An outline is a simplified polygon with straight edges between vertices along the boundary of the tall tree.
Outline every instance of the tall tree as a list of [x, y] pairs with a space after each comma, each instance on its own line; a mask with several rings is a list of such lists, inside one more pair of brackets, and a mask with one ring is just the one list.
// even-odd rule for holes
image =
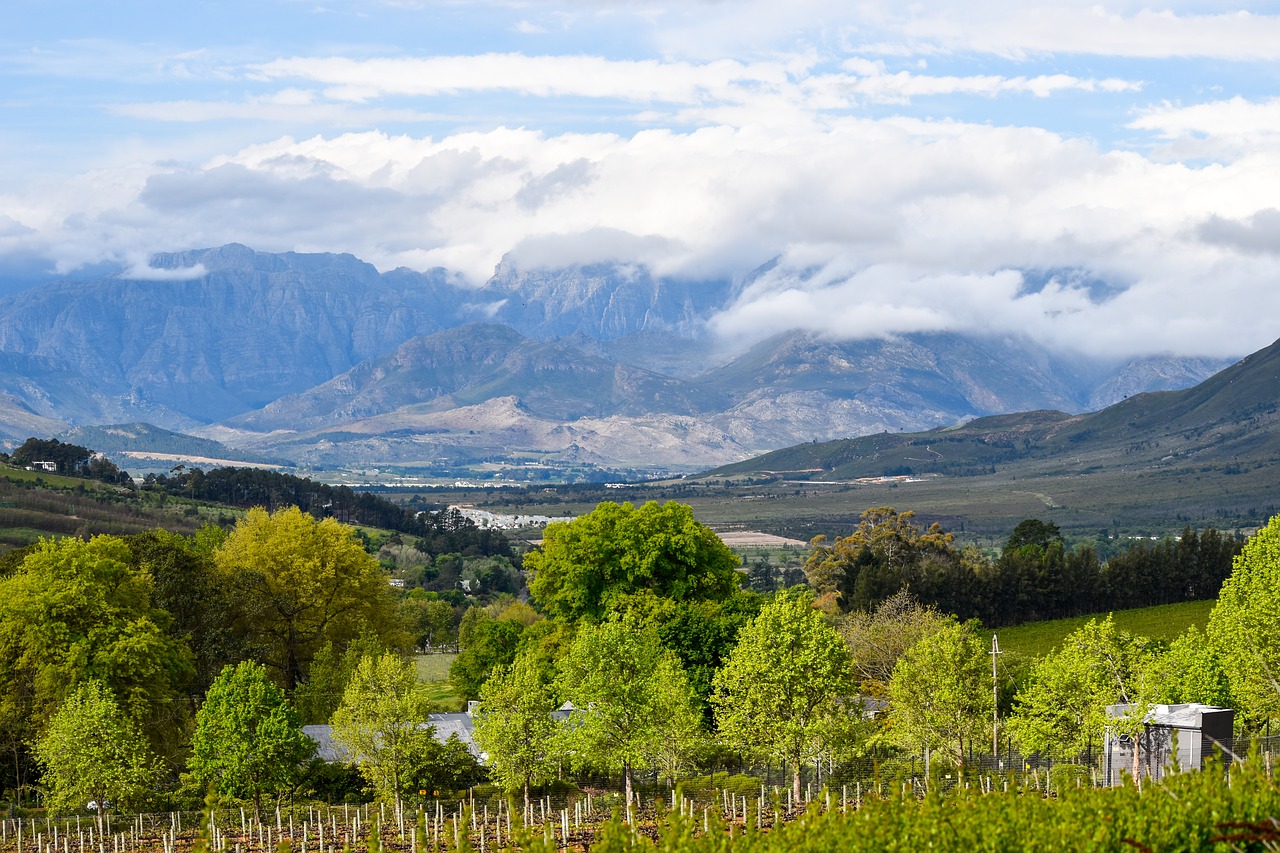
[[982, 734], [991, 721], [993, 706], [985, 650], [972, 624], [951, 620], [939, 630], [923, 637], [897, 661], [890, 684], [890, 725], [893, 738], [904, 746], [945, 750], [957, 766], [963, 766], [966, 747]]
[[393, 653], [386, 653], [377, 658], [365, 657], [359, 663], [343, 695], [343, 699], [332, 719], [332, 733], [335, 740], [345, 747], [367, 780], [382, 797], [394, 801], [397, 811], [402, 810], [404, 790], [414, 768], [428, 761], [435, 748], [434, 727], [429, 723], [430, 701], [419, 687], [415, 665]]
[[299, 715], [272, 682], [261, 665], [247, 661], [235, 666], [227, 666], [212, 684], [196, 718], [189, 769], [198, 782], [215, 784], [221, 793], [252, 799], [256, 817], [262, 814], [262, 794], [277, 794], [290, 788], [298, 778], [303, 764], [314, 754], [316, 744], [302, 732]]
[[531, 653], [521, 653], [510, 666], [499, 666], [481, 688], [479, 708], [475, 716], [475, 741], [488, 754], [490, 776], [507, 791], [522, 790], [526, 809], [530, 802], [530, 788], [554, 779], [557, 767], [556, 742], [557, 726], [551, 715], [557, 706], [551, 687], [542, 680], [540, 664]]
[[738, 642], [714, 680], [712, 699], [717, 724], [725, 739], [792, 766], [793, 797], [800, 799], [801, 766], [831, 749], [829, 735], [835, 718], [851, 713], [840, 701], [853, 694], [851, 661], [846, 647], [838, 634], [813, 607], [807, 589], [779, 593], [739, 634]]
[[283, 686], [291, 691], [306, 678], [310, 662], [327, 641], [341, 648], [365, 632], [373, 632], [386, 644], [396, 648], [407, 647], [410, 641], [402, 628], [393, 596], [375, 558], [368, 554], [350, 529], [330, 518], [318, 521], [293, 506], [270, 514], [261, 509], [251, 509], [215, 553], [215, 562], [234, 591], [239, 608], [239, 626], [259, 661], [271, 668]]
[[1148, 640], [1118, 630], [1109, 615], [1105, 621], [1093, 620], [1067, 637], [1058, 650], [1043, 657], [1034, 665], [1027, 684], [1018, 695], [1013, 715], [1008, 722], [1010, 732], [1024, 751], [1049, 754], [1056, 758], [1071, 759], [1100, 747], [1105, 728], [1114, 722], [1107, 717], [1107, 705], [1128, 704], [1145, 713], [1143, 706], [1151, 694], [1145, 677], [1151, 669], [1153, 654]]
[[1222, 586], [1218, 601], [1210, 615], [1207, 631], [1229, 677], [1231, 693], [1246, 724], [1256, 727], [1280, 717], [1280, 611], [1280, 516], [1276, 516], [1243, 546], [1241, 553], [1235, 558], [1233, 570]]
[[87, 542], [76, 539], [43, 542], [24, 559], [18, 571], [0, 581], [0, 721], [8, 733], [21, 732], [26, 741], [34, 739], [54, 711], [77, 685], [93, 679], [110, 691], [124, 712], [150, 735], [156, 747], [173, 746], [184, 728], [183, 703], [176, 702], [178, 686], [189, 682], [192, 672], [189, 651], [169, 632], [170, 616], [153, 604], [152, 577], [132, 563], [128, 546], [119, 537], [99, 536]]
[[43, 779], [47, 804], [58, 811], [77, 811], [89, 802], [96, 804], [100, 828], [107, 802], [124, 809], [139, 809], [154, 793], [159, 765], [137, 723], [120, 707], [111, 691], [98, 681], [87, 681], [73, 690], [50, 720], [47, 728], [36, 743], [35, 753], [44, 770]]
[[547, 526], [542, 549], [524, 556], [524, 567], [534, 573], [528, 587], [536, 603], [550, 616], [571, 620], [583, 618], [598, 622], [615, 610], [624, 597], [643, 590], [671, 599], [723, 599], [739, 588], [741, 581], [737, 568], [739, 561], [715, 533], [694, 518], [691, 507], [674, 502], [662, 504], [651, 501], [636, 509], [632, 504], [600, 503], [594, 511], [568, 522], [556, 522]]
[[679, 666], [671, 652], [663, 649], [654, 627], [618, 619], [583, 627], [560, 665], [558, 692], [580, 711], [565, 729], [566, 742], [579, 764], [622, 773], [628, 802], [632, 794], [634, 770], [645, 765], [652, 739], [663, 716], [669, 713], [660, 681], [664, 674], [663, 659], [671, 656], [670, 668]]
[[954, 537], [935, 523], [922, 532], [912, 511], [898, 512], [894, 507], [874, 507], [863, 512], [854, 531], [829, 543], [825, 536], [816, 537], [810, 544], [811, 552], [805, 564], [805, 575], [818, 596], [832, 595], [842, 610], [873, 607], [885, 598], [909, 585], [916, 576], [921, 559], [956, 561], [959, 557], [952, 544]]

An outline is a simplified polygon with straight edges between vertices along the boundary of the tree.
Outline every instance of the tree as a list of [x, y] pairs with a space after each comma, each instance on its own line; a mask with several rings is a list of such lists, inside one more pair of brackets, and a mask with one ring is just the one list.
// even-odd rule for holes
[[120, 808], [138, 810], [153, 792], [159, 769], [158, 763], [138, 725], [119, 705], [110, 690], [98, 681], [87, 681], [73, 690], [50, 720], [47, 728], [36, 743], [35, 751], [38, 762], [45, 768], [43, 777], [48, 806], [61, 811], [79, 810], [88, 802], [96, 803], [100, 825], [108, 801]]
[[497, 620], [486, 617], [473, 625], [469, 634], [468, 642], [451, 664], [449, 676], [451, 684], [459, 695], [469, 698], [478, 697], [481, 688], [496, 667], [510, 664], [514, 659], [521, 636], [526, 629], [523, 624], [515, 620]]
[[899, 512], [892, 507], [875, 507], [862, 513], [858, 526], [849, 536], [837, 538], [829, 545], [825, 536], [816, 537], [810, 544], [811, 551], [804, 568], [806, 577], [818, 596], [832, 595], [842, 610], [873, 607], [885, 598], [909, 585], [922, 559], [957, 561], [959, 556], [952, 545], [954, 537], [935, 523], [922, 532], [914, 521], [914, 511]]
[[307, 682], [298, 686], [293, 695], [293, 700], [304, 724], [327, 724], [331, 720], [360, 661], [366, 657], [379, 657], [389, 650], [373, 634], [365, 634], [353, 641], [340, 651], [330, 641], [318, 651], [311, 665]]
[[632, 504], [600, 503], [594, 511], [568, 522], [554, 522], [546, 528], [542, 550], [525, 555], [524, 566], [534, 574], [528, 586], [535, 601], [544, 612], [556, 619], [601, 621], [627, 596], [645, 589], [662, 598], [722, 600], [739, 588], [741, 581], [737, 568], [739, 561], [715, 533], [694, 518], [691, 507], [674, 502], [662, 504], [651, 501], [636, 509]]
[[557, 706], [552, 689], [542, 680], [540, 666], [532, 654], [523, 653], [509, 666], [499, 666], [481, 688], [479, 708], [475, 715], [474, 740], [488, 756], [490, 776], [507, 791], [522, 790], [526, 809], [530, 802], [530, 788], [555, 778], [557, 767], [556, 744], [557, 726], [551, 715]]
[[282, 685], [290, 691], [305, 680], [312, 658], [327, 641], [341, 648], [363, 633], [374, 632], [386, 645], [400, 649], [410, 643], [400, 624], [395, 601], [376, 560], [365, 551], [350, 529], [332, 519], [316, 520], [293, 506], [270, 514], [261, 509], [251, 509], [215, 553], [215, 562], [236, 594], [240, 629], [256, 652], [255, 658], [273, 670]]
[[154, 747], [174, 746], [184, 730], [183, 705], [178, 701], [177, 686], [187, 684], [192, 676], [190, 653], [169, 631], [170, 616], [153, 604], [151, 576], [133, 564], [128, 546], [119, 537], [99, 536], [87, 542], [78, 539], [46, 540], [24, 559], [18, 572], [0, 580], [0, 729], [31, 742], [70, 692], [86, 681], [97, 681], [111, 693], [124, 713], [152, 738]]
[[986, 653], [972, 623], [961, 623], [951, 620], [939, 630], [923, 637], [902, 656], [895, 666], [889, 689], [891, 735], [902, 746], [929, 749], [945, 748], [958, 768], [964, 765], [965, 747], [982, 734], [992, 719], [993, 697], [988, 679]]
[[1060, 529], [1055, 523], [1047, 522], [1033, 518], [1026, 518], [1016, 526], [1004, 545], [1004, 552], [1013, 551], [1029, 546], [1036, 547], [1043, 551], [1048, 549], [1052, 544], [1064, 542]]
[[1233, 706], [1229, 681], [1221, 659], [1216, 648], [1196, 626], [1192, 625], [1171, 643], [1165, 653], [1153, 658], [1151, 672], [1145, 680], [1151, 688], [1151, 701], [1171, 704], [1198, 703], [1223, 707]]
[[839, 630], [848, 647], [859, 684], [859, 692], [864, 695], [883, 698], [888, 696], [890, 682], [899, 659], [921, 640], [941, 630], [948, 620], [935, 608], [921, 604], [905, 589], [885, 599], [873, 612], [852, 612], [839, 621]]
[[430, 701], [419, 688], [415, 665], [393, 653], [386, 653], [377, 658], [365, 657], [359, 663], [343, 695], [343, 699], [332, 719], [332, 736], [348, 751], [366, 779], [382, 797], [393, 800], [398, 811], [402, 808], [404, 791], [413, 768], [427, 761], [435, 748], [434, 728], [428, 721]]
[[698, 697], [685, 672], [674, 655], [665, 655], [660, 662], [654, 680], [657, 693], [655, 697], [656, 704], [665, 711], [659, 718], [648, 744], [646, 762], [667, 780], [668, 787], [674, 786], [676, 780], [695, 766], [701, 754], [705, 751], [708, 740], [698, 705]]
[[195, 779], [203, 784], [214, 783], [222, 794], [253, 799], [255, 817], [262, 815], [262, 793], [277, 794], [295, 784], [303, 765], [315, 752], [316, 744], [303, 733], [299, 716], [259, 664], [247, 661], [233, 667], [228, 665], [214, 681], [197, 715], [189, 769]]
[[1222, 586], [1218, 601], [1210, 615], [1207, 632], [1228, 674], [1231, 694], [1246, 725], [1257, 727], [1280, 716], [1280, 615], [1280, 516], [1276, 516], [1249, 540], [1235, 559], [1232, 572]]
[[400, 601], [400, 609], [417, 649], [424, 651], [452, 646], [456, 648], [458, 635], [455, 626], [455, 610], [449, 602], [421, 589], [414, 589]]
[[565, 729], [566, 749], [579, 765], [596, 767], [610, 771], [621, 771], [629, 803], [632, 792], [634, 769], [645, 766], [650, 743], [663, 716], [670, 713], [661, 685], [664, 658], [672, 657], [669, 667], [679, 667], [671, 653], [663, 649], [653, 627], [616, 619], [582, 628], [560, 666], [558, 693], [579, 709]]
[[243, 639], [235, 629], [232, 621], [233, 607], [227, 590], [215, 573], [211, 548], [206, 545], [212, 540], [221, 541], [225, 536], [219, 528], [208, 527], [191, 539], [158, 529], [124, 538], [130, 553], [130, 563], [151, 577], [153, 606], [164, 610], [171, 618], [168, 628], [170, 635], [185, 644], [191, 651], [194, 665], [194, 680], [185, 687], [192, 697], [201, 696], [225, 666], [243, 659], [245, 654]]
[[799, 801], [802, 766], [831, 748], [829, 733], [836, 718], [852, 713], [842, 702], [853, 694], [851, 661], [842, 639], [812, 607], [808, 590], [781, 592], [739, 633], [738, 642], [714, 680], [712, 701], [719, 730], [728, 741], [744, 745], [752, 751], [791, 764], [793, 796]]
[[1055, 758], [1072, 759], [1099, 746], [1106, 726], [1118, 724], [1107, 716], [1107, 705], [1126, 704], [1134, 706], [1136, 718], [1145, 714], [1145, 703], [1150, 695], [1145, 676], [1150, 669], [1153, 655], [1148, 641], [1118, 630], [1109, 615], [1105, 621], [1093, 620], [1067, 637], [1058, 650], [1043, 657], [1034, 666], [1027, 684], [1018, 694], [1013, 714], [1008, 723], [1012, 735], [1024, 751], [1046, 754]]

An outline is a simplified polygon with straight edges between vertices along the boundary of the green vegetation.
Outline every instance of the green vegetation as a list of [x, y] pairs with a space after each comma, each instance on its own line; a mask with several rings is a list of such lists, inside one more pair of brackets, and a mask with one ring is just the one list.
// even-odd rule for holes
[[[1116, 628], [1134, 635], [1143, 636], [1155, 641], [1170, 642], [1193, 626], [1203, 630], [1217, 599], [1204, 600], [1117, 611], [1110, 614]], [[1059, 648], [1066, 637], [1096, 618], [1092, 615], [1029, 623], [999, 629], [997, 633], [1002, 650], [1028, 659], [1043, 656]], [[986, 631], [988, 644], [991, 631]]]
[[[16, 792], [38, 783], [55, 807], [74, 812], [91, 796], [138, 804], [150, 799], [191, 804], [211, 781], [221, 801], [270, 810], [270, 799], [373, 795], [396, 807], [487, 779], [532, 805], [539, 786], [607, 781], [624, 789], [628, 813], [648, 816], [634, 795], [648, 785], [679, 784], [734, 765], [744, 797], [757, 788], [742, 781], [764, 766], [783, 772], [788, 802], [802, 803], [812, 782], [852, 785], [865, 802], [856, 815], [813, 814], [733, 845], [802, 843], [855, 849], [876, 839], [882, 848], [975, 836], [985, 820], [1021, 821], [1020, 845], [1078, 844], [1077, 827], [1051, 828], [1055, 817], [1089, 825], [1096, 850], [1134, 840], [1164, 844], [1166, 830], [1110, 807], [1171, 821], [1156, 788], [1220, 812], [1212, 820], [1197, 812], [1178, 826], [1203, 843], [1225, 818], [1254, 820], [1246, 770], [1224, 795], [1220, 773], [1150, 785], [1135, 748], [1133, 771], [1149, 793], [1076, 792], [1067, 779], [1089, 782], [1105, 729], [1131, 738], [1142, 732], [1156, 703], [1211, 702], [1239, 708], [1238, 733], [1257, 735], [1280, 713], [1268, 672], [1279, 627], [1275, 597], [1280, 517], [1244, 547], [1214, 531], [1187, 531], [1177, 540], [1135, 542], [1102, 562], [1088, 546], [1070, 546], [1055, 521], [1024, 518], [991, 554], [889, 506], [873, 507], [847, 536], [814, 541], [804, 568], [811, 588], [746, 590], [734, 557], [684, 504], [603, 504], [574, 521], [549, 527], [542, 551], [527, 559], [528, 597], [512, 558], [498, 553], [433, 552], [431, 539], [317, 518], [294, 507], [248, 510], [234, 528], [48, 540], [0, 559], [0, 779]], [[987, 633], [966, 618], [979, 605], [994, 621], [1089, 607], [1101, 597], [1118, 602], [1204, 594], [1229, 575], [1220, 599], [1000, 630], [1002, 679], [993, 685]], [[1052, 758], [1053, 774], [1031, 776], [1035, 796], [1001, 796], [975, 763], [990, 734], [1033, 762]], [[439, 701], [480, 698], [476, 737], [491, 759], [485, 771], [457, 738], [442, 742], [427, 719]], [[301, 722], [325, 723], [360, 775], [311, 761]], [[665, 826], [679, 849], [698, 849], [712, 838], [676, 817]], [[634, 842], [627, 827], [601, 827], [596, 850]], [[756, 803], [757, 816], [779, 816], [782, 803]], [[112, 750], [92, 742], [88, 731], [111, 732]], [[903, 813], [935, 825], [904, 830]], [[743, 802], [721, 805], [741, 821]], [[1027, 794], [1025, 774], [1006, 781]]]

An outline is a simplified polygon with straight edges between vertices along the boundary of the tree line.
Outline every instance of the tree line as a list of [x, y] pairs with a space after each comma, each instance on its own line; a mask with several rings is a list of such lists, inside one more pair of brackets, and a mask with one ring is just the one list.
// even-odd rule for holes
[[[312, 746], [299, 735], [302, 722], [327, 722], [368, 788], [392, 802], [478, 778], [482, 772], [505, 789], [521, 794], [562, 774], [612, 773], [629, 790], [637, 773], [674, 782], [733, 752], [787, 767], [795, 801], [806, 766], [841, 766], [874, 749], [884, 757], [930, 754], [958, 766], [989, 735], [995, 700], [979, 625], [919, 599], [907, 581], [869, 607], [845, 609], [836, 591], [798, 587], [763, 595], [743, 588], [737, 559], [686, 505], [605, 503], [578, 519], [548, 526], [541, 549], [525, 555], [529, 601], [511, 597], [469, 607], [462, 616], [452, 680], [464, 697], [479, 699], [475, 737], [489, 757], [483, 772], [460, 744], [440, 744], [423, 723], [429, 708], [411, 662], [410, 601], [449, 602], [398, 593], [350, 527], [297, 509], [253, 509], [230, 532], [209, 527], [189, 538], [156, 531], [136, 537], [49, 541], [0, 563], [0, 729], [8, 776], [18, 790], [38, 779], [52, 801], [73, 808], [88, 791], [69, 780], [101, 779], [98, 793], [118, 803], [198, 797], [205, 785], [254, 802], [350, 783], [308, 761]], [[1126, 635], [1108, 619], [1095, 620], [1034, 666], [1003, 700], [1003, 731], [1028, 751], [1076, 757], [1097, 742], [1108, 704], [1126, 701], [1138, 721], [1154, 701], [1228, 702], [1241, 709], [1242, 726], [1255, 728], [1280, 715], [1280, 702], [1259, 674], [1280, 667], [1277, 620], [1279, 518], [1242, 549], [1205, 634], [1191, 632], [1166, 647]], [[873, 511], [859, 528], [867, 551], [911, 580], [921, 559], [944, 561], [952, 541], [938, 528], [919, 531], [908, 513]], [[1014, 555], [1054, 539], [1053, 527], [1037, 522], [1019, 526], [1004, 550]], [[77, 752], [96, 728], [131, 747], [112, 754]], [[818, 542], [813, 562], [829, 559]]]
[[964, 620], [976, 619], [991, 627], [1212, 598], [1229, 574], [1243, 541], [1211, 528], [1198, 532], [1187, 527], [1177, 539], [1134, 540], [1104, 562], [1089, 545], [1069, 548], [1057, 525], [1030, 518], [1016, 526], [996, 558], [990, 559], [975, 546], [957, 547], [954, 536], [935, 524], [921, 530], [911, 511], [899, 512], [891, 506], [868, 509], [851, 534], [829, 541], [824, 535], [814, 538], [804, 571], [809, 584], [827, 605], [845, 612], [870, 609], [900, 590], [909, 590], [921, 601]]

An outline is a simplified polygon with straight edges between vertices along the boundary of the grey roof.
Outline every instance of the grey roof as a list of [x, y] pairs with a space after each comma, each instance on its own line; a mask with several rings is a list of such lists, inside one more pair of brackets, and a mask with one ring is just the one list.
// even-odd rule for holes
[[[1151, 725], [1178, 728], [1192, 729], [1201, 727], [1205, 714], [1230, 713], [1232, 710], [1198, 703], [1186, 703], [1184, 704], [1156, 704], [1149, 707], [1143, 721]], [[1108, 716], [1115, 717], [1128, 713], [1134, 706], [1125, 704], [1106, 706]]]
[[[474, 756], [483, 761], [484, 757], [473, 738], [474, 724], [470, 713], [432, 713], [420, 726], [433, 726], [435, 739], [444, 744], [452, 735], [456, 735]], [[349, 755], [345, 748], [333, 739], [330, 725], [309, 725], [303, 727], [303, 732], [317, 742], [316, 756], [327, 762], [344, 762], [350, 760]]]

